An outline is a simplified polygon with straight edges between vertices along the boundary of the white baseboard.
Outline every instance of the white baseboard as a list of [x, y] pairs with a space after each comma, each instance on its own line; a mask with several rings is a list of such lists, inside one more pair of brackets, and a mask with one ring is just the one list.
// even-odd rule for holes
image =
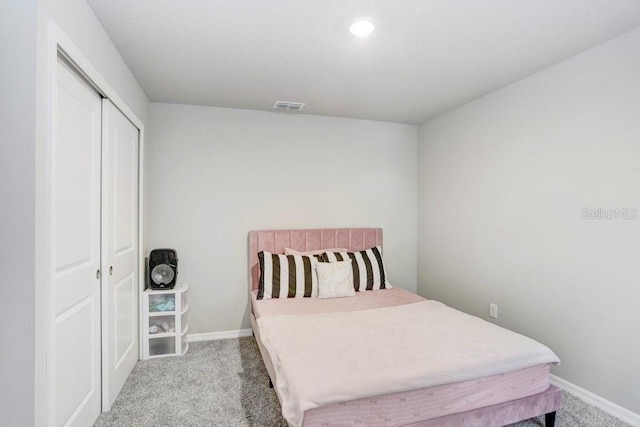
[[552, 384], [560, 388], [569, 392], [584, 401], [629, 424], [640, 427], [640, 415], [632, 412], [599, 396], [552, 374], [550, 376]]
[[187, 334], [187, 342], [195, 342], [215, 340], [235, 338], [246, 337], [252, 336], [252, 329], [239, 329], [241, 330], [236, 330], [213, 332], [205, 333]]

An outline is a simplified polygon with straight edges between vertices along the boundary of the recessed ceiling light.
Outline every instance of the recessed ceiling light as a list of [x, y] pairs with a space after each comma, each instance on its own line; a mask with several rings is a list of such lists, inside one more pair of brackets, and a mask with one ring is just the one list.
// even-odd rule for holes
[[374, 31], [375, 27], [374, 23], [369, 20], [362, 19], [355, 22], [350, 26], [350, 32], [354, 35], [358, 37], [365, 37]]

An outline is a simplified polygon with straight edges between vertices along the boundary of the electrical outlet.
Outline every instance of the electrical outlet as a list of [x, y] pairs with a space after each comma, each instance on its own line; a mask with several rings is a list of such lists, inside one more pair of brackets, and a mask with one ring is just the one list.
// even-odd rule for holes
[[492, 303], [490, 303], [489, 308], [489, 316], [492, 318], [497, 319], [498, 317], [498, 307], [496, 304]]

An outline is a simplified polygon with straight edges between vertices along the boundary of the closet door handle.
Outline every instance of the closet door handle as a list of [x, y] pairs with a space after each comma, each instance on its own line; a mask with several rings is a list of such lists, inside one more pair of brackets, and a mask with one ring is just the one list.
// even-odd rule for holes
[[113, 266], [110, 266], [109, 273], [111, 275], [113, 275]]
[[97, 269], [96, 272], [96, 279], [100, 279], [101, 275], [100, 273], [100, 269]]

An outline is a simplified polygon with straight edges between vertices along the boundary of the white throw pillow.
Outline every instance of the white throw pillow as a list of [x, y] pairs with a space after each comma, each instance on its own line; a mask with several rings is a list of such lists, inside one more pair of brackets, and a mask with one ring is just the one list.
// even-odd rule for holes
[[347, 261], [328, 263], [316, 263], [316, 269], [318, 280], [318, 298], [334, 298], [355, 296], [355, 291], [353, 283], [353, 276], [352, 261]]

